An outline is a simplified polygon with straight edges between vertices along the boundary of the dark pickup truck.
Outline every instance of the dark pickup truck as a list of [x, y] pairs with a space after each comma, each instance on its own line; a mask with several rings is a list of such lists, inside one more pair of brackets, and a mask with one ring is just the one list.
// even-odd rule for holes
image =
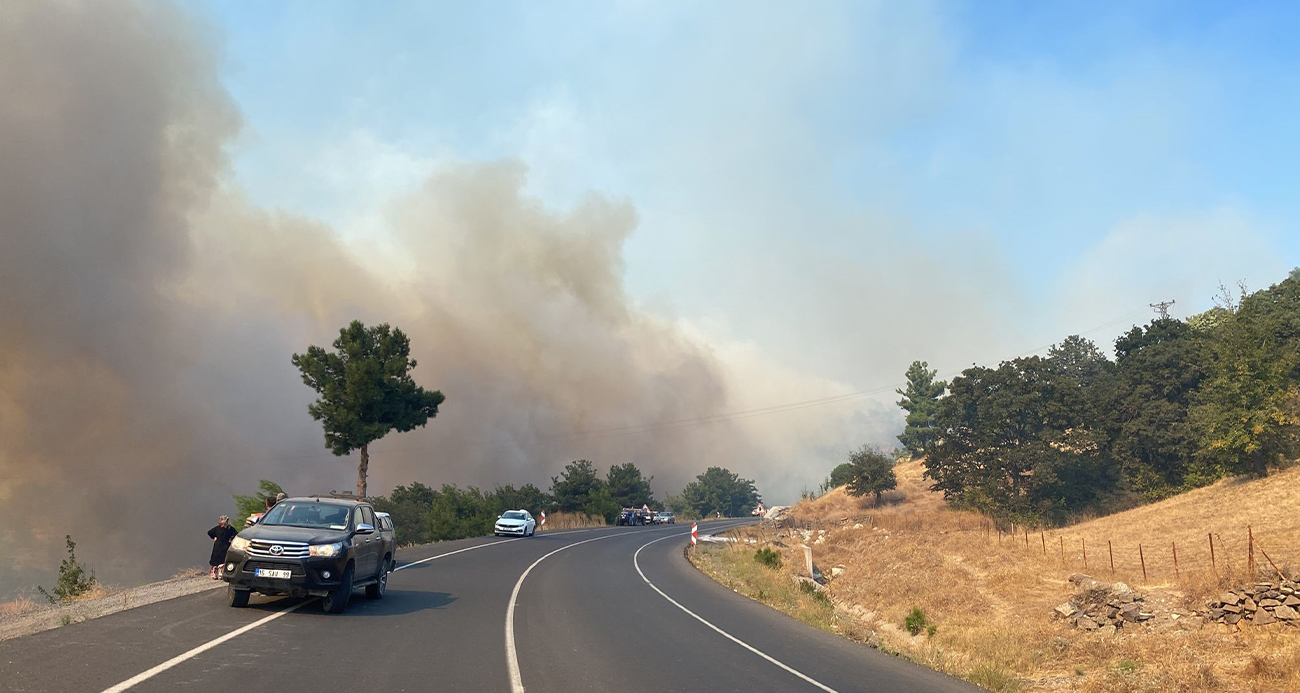
[[233, 540], [222, 571], [222, 577], [228, 584], [229, 602], [232, 607], [246, 607], [252, 591], [266, 595], [321, 596], [323, 609], [332, 614], [344, 611], [354, 589], [364, 587], [368, 598], [381, 599], [385, 594], [388, 576], [394, 565], [395, 545], [393, 532], [384, 530], [384, 518], [378, 518], [370, 503], [354, 499], [326, 497], [302, 497], [282, 500], [266, 513], [257, 524], [244, 530]]

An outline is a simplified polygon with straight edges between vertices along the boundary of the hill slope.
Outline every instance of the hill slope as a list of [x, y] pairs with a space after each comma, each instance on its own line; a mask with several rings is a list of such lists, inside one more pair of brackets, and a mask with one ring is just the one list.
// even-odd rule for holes
[[[979, 515], [947, 509], [940, 496], [929, 491], [918, 461], [898, 466], [899, 488], [879, 509], [838, 489], [792, 509], [799, 526], [793, 531], [762, 530], [752, 538], [772, 544], [785, 553], [784, 572], [802, 572], [801, 542], [809, 544], [821, 569], [844, 568], [827, 588], [837, 607], [837, 630], [862, 638], [872, 637], [916, 660], [999, 690], [1090, 691], [1300, 691], [1300, 628], [1282, 625], [1233, 627], [1202, 623], [1191, 614], [1223, 589], [1255, 581], [1246, 571], [1249, 525], [1258, 544], [1285, 573], [1300, 566], [1300, 466], [1260, 480], [1230, 480], [1157, 503], [1053, 531], [1015, 529], [1002, 535]], [[1086, 572], [1101, 581], [1124, 581], [1144, 594], [1152, 619], [1109, 636], [1079, 631], [1052, 617], [1054, 609], [1077, 591], [1066, 579], [1073, 573]], [[908, 635], [901, 626], [912, 607], [920, 608], [937, 628], [933, 637]], [[1257, 578], [1277, 577], [1274, 567], [1257, 551]], [[1209, 543], [1213, 533], [1215, 556], [1212, 566]]]

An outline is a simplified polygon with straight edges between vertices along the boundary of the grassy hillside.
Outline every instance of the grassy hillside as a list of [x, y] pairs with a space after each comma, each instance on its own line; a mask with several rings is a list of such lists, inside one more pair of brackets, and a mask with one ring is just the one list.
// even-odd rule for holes
[[[1286, 470], [1262, 480], [1230, 480], [1165, 501], [1054, 531], [1001, 534], [979, 515], [947, 509], [941, 497], [928, 491], [919, 462], [898, 466], [899, 488], [880, 509], [838, 490], [794, 507], [801, 530], [756, 530], [749, 538], [776, 547], [785, 557], [781, 570], [749, 571], [733, 587], [754, 597], [774, 591], [804, 564], [799, 543], [809, 544], [823, 572], [842, 565], [844, 571], [827, 587], [837, 610], [831, 629], [863, 639], [870, 637], [906, 656], [997, 690], [1085, 691], [1300, 691], [1300, 628], [1200, 626], [1189, 614], [1222, 589], [1253, 581], [1246, 573], [1248, 524], [1259, 544], [1285, 573], [1300, 567], [1300, 467]], [[1052, 618], [1053, 608], [1075, 593], [1068, 576], [1083, 571], [1086, 545], [1089, 574], [1103, 581], [1123, 581], [1145, 594], [1152, 621], [1108, 636], [1077, 631]], [[700, 564], [716, 576], [751, 559], [755, 544], [713, 550]], [[916, 607], [937, 627], [933, 636], [910, 636], [903, 628], [904, 618]], [[1259, 553], [1258, 577], [1276, 573]], [[1216, 571], [1210, 567], [1209, 534], [1215, 535]], [[1178, 571], [1172, 559], [1177, 545]]]

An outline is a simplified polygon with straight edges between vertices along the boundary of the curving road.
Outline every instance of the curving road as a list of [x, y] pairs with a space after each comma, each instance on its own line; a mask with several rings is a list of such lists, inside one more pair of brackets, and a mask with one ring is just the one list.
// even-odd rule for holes
[[[982, 690], [810, 627], [734, 593], [700, 574], [681, 556], [690, 525], [550, 532], [526, 539], [482, 538], [448, 542], [401, 553], [385, 599], [372, 602], [357, 592], [344, 615], [323, 614], [315, 600], [257, 598], [249, 609], [229, 609], [222, 590], [179, 598], [0, 643], [0, 691], [232, 691], [268, 693], [327, 690], [407, 691], [606, 692], [838, 691], [966, 693]], [[701, 533], [737, 524], [721, 521], [701, 526]]]

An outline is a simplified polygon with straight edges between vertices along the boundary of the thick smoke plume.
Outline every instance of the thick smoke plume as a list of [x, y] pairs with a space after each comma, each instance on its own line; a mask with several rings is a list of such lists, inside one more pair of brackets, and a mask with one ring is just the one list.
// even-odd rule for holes
[[679, 323], [638, 310], [622, 289], [622, 246], [637, 224], [631, 203], [594, 196], [569, 211], [548, 210], [521, 192], [527, 171], [513, 161], [448, 167], [387, 209], [389, 228], [406, 255], [401, 263], [362, 262], [319, 222], [255, 207], [230, 183], [223, 149], [239, 128], [239, 116], [216, 76], [218, 51], [200, 25], [165, 4], [99, 1], [7, 3], [0, 13], [0, 597], [50, 579], [66, 532], [81, 542], [82, 554], [110, 581], [131, 583], [203, 561], [206, 529], [260, 478], [275, 479], [296, 493], [350, 488], [356, 463], [329, 455], [305, 409], [310, 396], [288, 359], [309, 344], [328, 344], [347, 321], [390, 322], [409, 332], [419, 363], [416, 380], [449, 396], [443, 413], [422, 431], [386, 439], [374, 447], [372, 487], [382, 492], [399, 483], [546, 483], [570, 458], [589, 457], [603, 466], [630, 460], [655, 476], [658, 493], [673, 492], [707, 465], [722, 464], [770, 485], [795, 485], [824, 472], [789, 471], [794, 451], [843, 439], [839, 429], [802, 439], [734, 421], [652, 434], [590, 435], [589, 431], [700, 417], [771, 402], [770, 394], [796, 399], [842, 393], [839, 386], [773, 371], [746, 396], [745, 383], [707, 341]]

